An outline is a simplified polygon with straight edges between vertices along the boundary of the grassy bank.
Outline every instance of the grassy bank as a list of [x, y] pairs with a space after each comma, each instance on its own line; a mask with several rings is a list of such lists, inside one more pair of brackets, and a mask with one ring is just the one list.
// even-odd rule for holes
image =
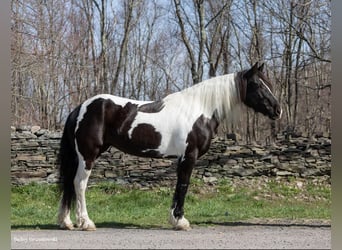
[[[199, 180], [193, 180], [185, 203], [185, 210], [186, 216], [192, 224], [205, 225], [218, 224], [255, 219], [319, 219], [330, 220], [331, 193], [330, 184], [325, 180], [282, 179], [280, 180], [265, 178], [241, 180], [221, 180], [215, 186], [206, 184]], [[174, 188], [161, 187], [148, 190], [142, 190], [135, 188], [127, 188], [106, 182], [102, 182], [89, 187], [86, 194], [87, 198], [88, 213], [98, 227], [169, 227], [167, 220]], [[56, 228], [56, 219], [59, 199], [57, 186], [45, 184], [31, 184], [29, 185], [12, 187], [11, 202], [12, 213], [11, 218], [12, 228]], [[74, 219], [74, 212], [71, 217]]]

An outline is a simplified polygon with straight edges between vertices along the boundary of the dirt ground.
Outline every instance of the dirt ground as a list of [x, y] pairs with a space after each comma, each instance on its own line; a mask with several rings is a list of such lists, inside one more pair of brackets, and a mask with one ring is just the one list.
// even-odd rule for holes
[[99, 228], [95, 231], [90, 232], [74, 230], [75, 231], [55, 230], [12, 230], [11, 235], [11, 239], [12, 249], [59, 249], [63, 248], [90, 249], [258, 249], [331, 249], [331, 227], [329, 223], [315, 222], [307, 222], [303, 221], [298, 223], [288, 222], [266, 221], [268, 222], [251, 222], [235, 223], [224, 225], [218, 225], [209, 227], [195, 226], [189, 231], [175, 231], [171, 229], [104, 228]]

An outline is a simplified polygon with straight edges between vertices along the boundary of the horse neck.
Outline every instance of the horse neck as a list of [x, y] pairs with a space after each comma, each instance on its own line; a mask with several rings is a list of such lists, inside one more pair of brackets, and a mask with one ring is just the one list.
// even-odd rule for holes
[[240, 102], [238, 86], [236, 86], [235, 79], [235, 74], [229, 74], [209, 79], [195, 85], [180, 92], [174, 93], [164, 99], [166, 101], [172, 100], [172, 102], [189, 115], [194, 114], [201, 113], [210, 118], [216, 110], [219, 120], [221, 121], [227, 118], [233, 117], [233, 110]]

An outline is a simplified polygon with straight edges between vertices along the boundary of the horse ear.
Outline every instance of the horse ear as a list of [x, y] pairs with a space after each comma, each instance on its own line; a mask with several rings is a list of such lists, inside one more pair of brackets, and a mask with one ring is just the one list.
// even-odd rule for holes
[[251, 69], [253, 73], [253, 74], [257, 73], [258, 69], [258, 62], [256, 62]]
[[259, 65], [258, 71], [259, 70], [261, 72], [263, 72], [264, 64], [263, 62], [260, 67]]
[[248, 70], [244, 75], [245, 78], [249, 78], [256, 74], [258, 71], [258, 62], [256, 62], [251, 69]]

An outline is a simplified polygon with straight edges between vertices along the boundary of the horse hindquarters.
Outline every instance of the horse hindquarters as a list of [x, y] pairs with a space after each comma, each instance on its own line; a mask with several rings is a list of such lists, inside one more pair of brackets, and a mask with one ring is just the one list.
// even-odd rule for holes
[[105, 128], [105, 112], [106, 100], [98, 99], [87, 105], [86, 111], [81, 119], [79, 119], [77, 130], [75, 132], [76, 144], [75, 148], [78, 156], [78, 166], [76, 175], [74, 180], [74, 184], [76, 196], [76, 218], [78, 227], [84, 230], [96, 230], [94, 222], [89, 218], [87, 210], [85, 194], [89, 177], [95, 160], [102, 152], [108, 148], [108, 146], [103, 145], [103, 140]]
[[89, 104], [83, 104], [72, 112], [67, 119], [62, 138], [60, 152], [60, 175], [63, 183], [62, 186], [63, 196], [61, 200], [58, 222], [61, 228], [72, 229], [73, 225], [70, 219], [70, 209], [72, 201], [76, 199], [76, 212], [77, 226], [85, 230], [95, 230], [95, 224], [89, 219], [86, 207], [85, 193], [88, 181], [94, 161], [104, 149], [102, 140], [104, 128], [104, 103], [102, 99], [93, 101]]

